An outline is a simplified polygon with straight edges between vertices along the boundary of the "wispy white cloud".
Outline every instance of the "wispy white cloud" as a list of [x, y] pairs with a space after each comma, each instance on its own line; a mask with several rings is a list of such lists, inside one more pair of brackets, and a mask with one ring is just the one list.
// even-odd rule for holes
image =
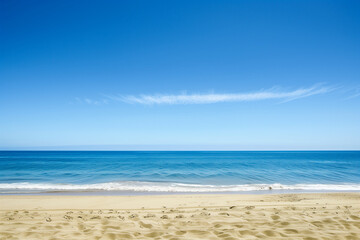
[[357, 88], [351, 89], [352, 94], [346, 98], [344, 99], [348, 100], [356, 98], [360, 96], [360, 87], [355, 87]]
[[81, 98], [78, 97], [74, 99], [78, 102], [76, 103], [84, 103], [92, 105], [99, 105], [108, 104], [109, 100], [108, 99], [92, 100], [94, 99], [85, 98]]
[[300, 88], [295, 90], [289, 91], [281, 91], [277, 89], [263, 90], [255, 92], [241, 93], [226, 93], [218, 94], [214, 93], [200, 94], [188, 94], [184, 93], [176, 95], [157, 94], [153, 95], [129, 95], [125, 96], [121, 95], [107, 95], [107, 98], [114, 101], [119, 101], [129, 103], [133, 103], [150, 105], [155, 104], [206, 104], [224, 102], [237, 102], [258, 101], [263, 100], [278, 99], [284, 102], [291, 101], [297, 99], [325, 93], [329, 92], [334, 89], [320, 85], [316, 85], [308, 88]]

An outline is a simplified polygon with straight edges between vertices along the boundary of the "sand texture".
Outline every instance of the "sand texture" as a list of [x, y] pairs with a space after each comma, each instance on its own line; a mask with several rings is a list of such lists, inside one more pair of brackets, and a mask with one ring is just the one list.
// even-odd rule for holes
[[340, 239], [360, 239], [360, 193], [333, 193], [331, 194], [294, 194], [272, 195], [191, 195], [141, 196], [0, 196], [0, 239], [230, 239], [302, 239], [306, 240], [319, 239], [335, 240]]

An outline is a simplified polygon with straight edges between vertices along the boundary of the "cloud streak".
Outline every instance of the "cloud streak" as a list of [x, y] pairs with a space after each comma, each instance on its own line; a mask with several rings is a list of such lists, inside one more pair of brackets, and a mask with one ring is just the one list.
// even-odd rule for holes
[[84, 103], [92, 105], [99, 105], [108, 104], [109, 100], [107, 99], [95, 100], [87, 98], [83, 98], [83, 99], [78, 97], [74, 99], [76, 100], [76, 102], [81, 104]]
[[247, 93], [228, 93], [218, 94], [214, 93], [202, 94], [189, 94], [167, 95], [162, 94], [148, 95], [107, 96], [111, 100], [124, 102], [129, 103], [142, 104], [146, 105], [163, 104], [173, 105], [176, 104], [206, 104], [226, 102], [243, 102], [256, 101], [276, 99], [286, 102], [315, 95], [322, 94], [332, 91], [332, 88], [316, 85], [308, 88], [301, 88], [291, 91], [281, 91], [273, 89]]

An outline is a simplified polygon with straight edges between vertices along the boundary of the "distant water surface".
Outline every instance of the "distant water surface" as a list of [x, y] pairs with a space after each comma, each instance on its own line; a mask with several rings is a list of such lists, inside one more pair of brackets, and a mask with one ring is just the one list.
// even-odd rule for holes
[[360, 151], [286, 151], [280, 152], [266, 151], [141, 151], [0, 151], [0, 193], [15, 193], [57, 191], [101, 191], [148, 192], [228, 192], [284, 190], [325, 191], [341, 190], [348, 191], [360, 191]]

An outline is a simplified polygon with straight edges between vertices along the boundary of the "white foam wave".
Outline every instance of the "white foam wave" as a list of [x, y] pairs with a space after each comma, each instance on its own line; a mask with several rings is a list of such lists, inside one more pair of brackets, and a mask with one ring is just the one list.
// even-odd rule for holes
[[277, 190], [298, 190], [321, 191], [360, 191], [360, 184], [305, 184], [285, 185], [276, 183], [274, 184], [254, 184], [232, 185], [206, 185], [194, 184], [172, 183], [144, 182], [132, 181], [126, 181], [122, 182], [114, 182], [91, 184], [76, 185], [74, 184], [53, 184], [31, 183], [24, 182], [22, 183], [0, 183], [0, 192], [3, 191], [15, 190], [20, 191], [32, 190], [39, 191], [123, 191], [146, 192], [231, 192]]

